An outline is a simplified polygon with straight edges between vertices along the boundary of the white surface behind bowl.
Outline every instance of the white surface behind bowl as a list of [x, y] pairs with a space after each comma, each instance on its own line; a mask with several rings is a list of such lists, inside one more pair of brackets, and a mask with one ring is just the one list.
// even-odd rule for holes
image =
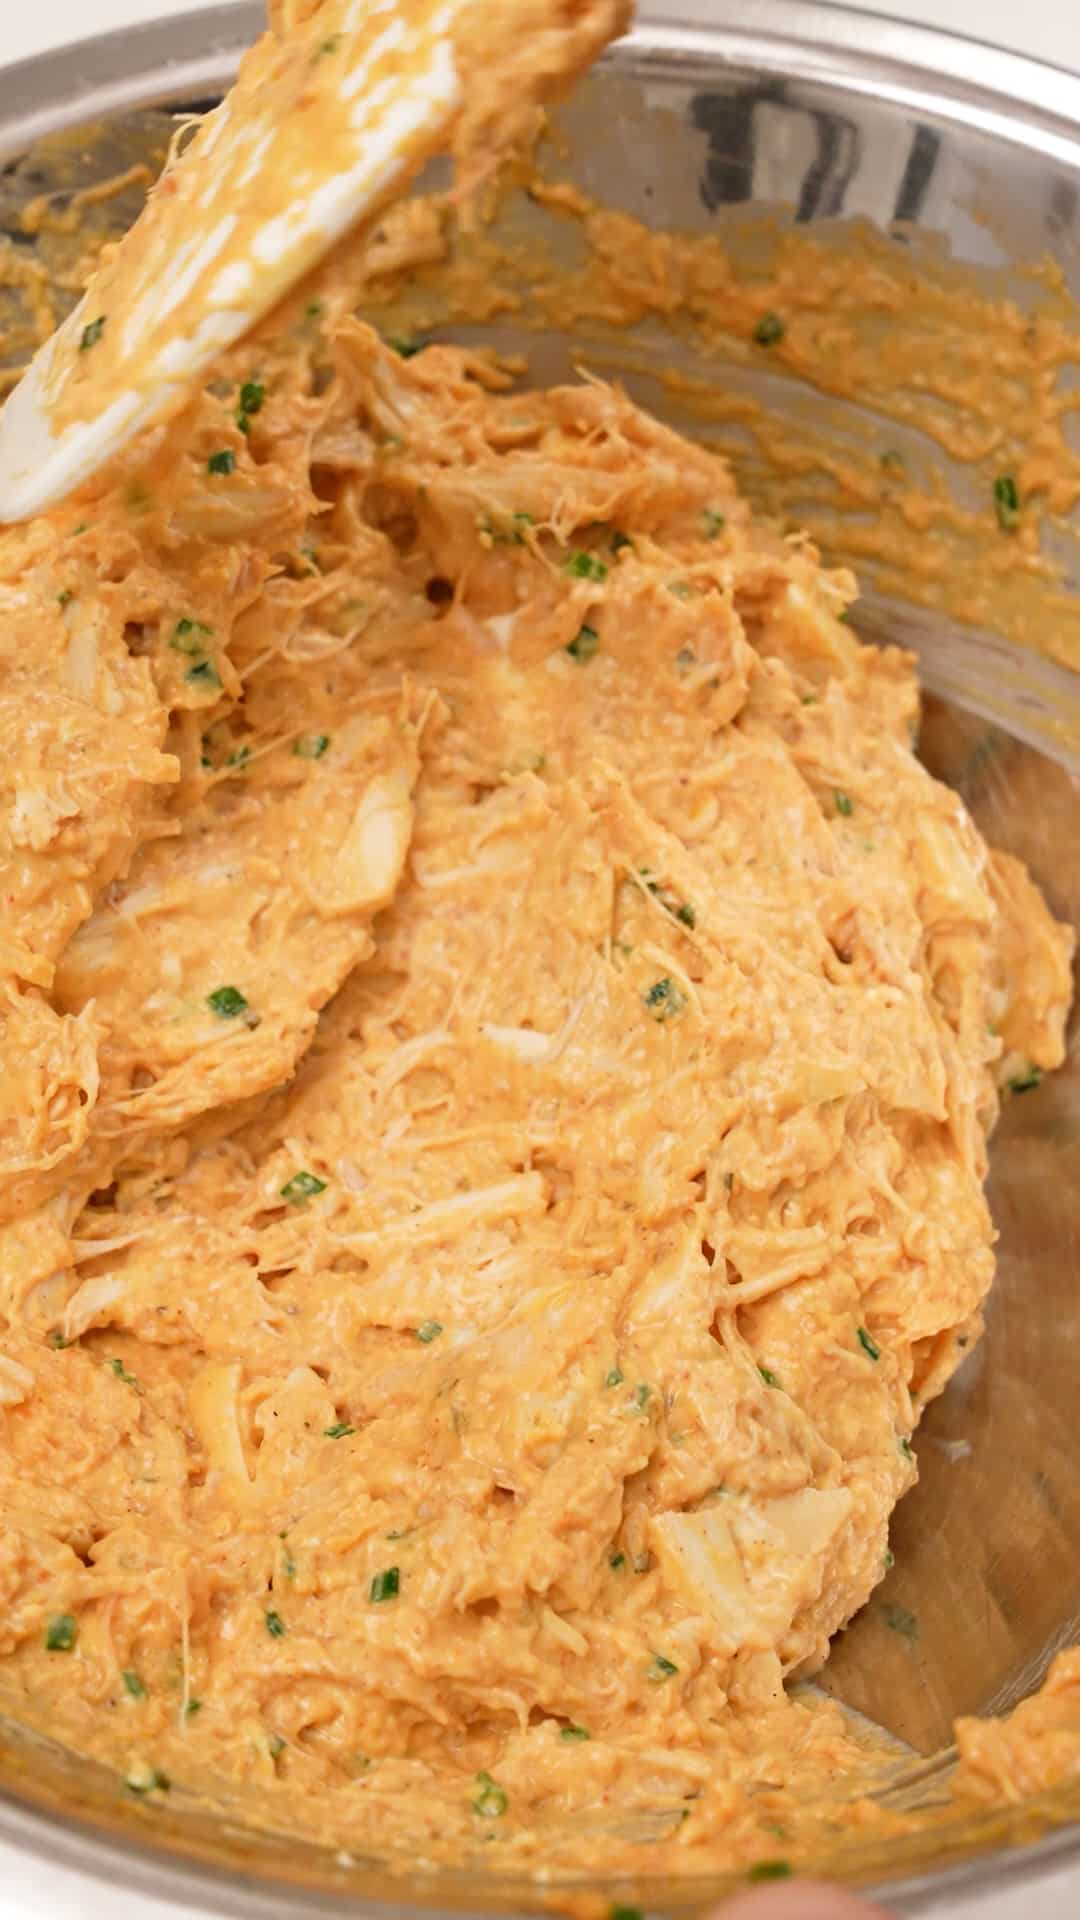
[[[859, 0], [865, 10], [967, 34], [1052, 63], [1080, 70], [1080, 9], [1075, 0], [1029, 0], [1022, 6], [1014, 0]], [[32, 0], [32, 4], [20, 4], [18, 0], [0, 0], [3, 30], [0, 40], [0, 62], [14, 61], [70, 40], [141, 22], [159, 15], [210, 5], [214, 0]], [[717, 7], [736, 4], [738, 0], [716, 0]]]
[[[865, 10], [958, 31], [1080, 72], [1080, 7], [1075, 0], [1029, 0], [1022, 8], [1012, 0], [859, 0]], [[188, 1909], [91, 1881], [69, 1869], [29, 1858], [0, 1842], [0, 1920], [189, 1920]], [[141, 23], [153, 17], [214, 4], [214, 0], [107, 0], [35, 0], [33, 5], [17, 5], [15, 0], [0, 0], [3, 23], [0, 63], [24, 58], [77, 38]], [[1040, 1920], [1079, 1920], [1080, 1896], [1074, 1869], [1063, 1867], [1042, 1877], [1036, 1886], [1013, 1883], [993, 1892], [958, 1896], [946, 1910], [935, 1908], [941, 1920]], [[716, 0], [717, 5], [737, 4], [737, 0]]]

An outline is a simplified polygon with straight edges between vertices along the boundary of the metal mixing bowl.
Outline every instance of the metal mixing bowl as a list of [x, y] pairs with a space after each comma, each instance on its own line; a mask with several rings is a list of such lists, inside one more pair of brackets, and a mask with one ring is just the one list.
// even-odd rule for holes
[[[1021, 299], [1028, 266], [1050, 252], [1080, 301], [1080, 79], [971, 42], [805, 0], [743, 0], [737, 25], [713, 23], [708, 0], [651, 0], [636, 29], [562, 109], [559, 171], [651, 225], [727, 233], [734, 258], [755, 244], [746, 207], [777, 202], [788, 219], [833, 230], [854, 215], [874, 223], [918, 262], [942, 251]], [[1030, 1098], [1010, 1104], [994, 1142], [991, 1198], [1001, 1233], [999, 1274], [986, 1340], [920, 1429], [920, 1483], [895, 1518], [895, 1571], [837, 1645], [824, 1684], [926, 1757], [946, 1747], [956, 1714], [1006, 1710], [1039, 1683], [1052, 1652], [1080, 1636], [1080, 1429], [1074, 1399], [1080, 1352], [1080, 1065], [1074, 1016], [1070, 1066]], [[264, 1916], [361, 1909], [371, 1901], [472, 1910], [528, 1906], [530, 1888], [472, 1875], [395, 1881], [376, 1863], [330, 1854], [248, 1825], [242, 1803], [207, 1805], [175, 1791], [161, 1811], [130, 1803], [113, 1777], [0, 1718], [0, 1838], [118, 1884], [230, 1913]], [[871, 568], [859, 618], [868, 633], [917, 646], [933, 702], [923, 744], [931, 765], [958, 786], [988, 837], [1026, 857], [1060, 915], [1080, 924], [1080, 675], [877, 588]], [[40, 190], [77, 188], [161, 147], [169, 110], [215, 100], [260, 24], [260, 8], [245, 3], [106, 36], [4, 72], [0, 93], [0, 225], [23, 247], [19, 209]], [[1074, 1888], [1055, 1912], [1080, 1911], [1079, 1781], [1033, 1803], [945, 1821], [879, 1855], [845, 1848], [824, 1861], [842, 1875], [887, 1889], [904, 1912], [944, 1912], [976, 1889], [989, 1914], [1006, 1879], [1019, 1875], [1034, 1898], [1053, 1872]], [[623, 371], [654, 409], [680, 420], [682, 404], [658, 376], [669, 363], [802, 411], [824, 437], [851, 427], [834, 400], [740, 361], [723, 368], [687, 336], [665, 338], [654, 326], [622, 352]], [[530, 331], [528, 311], [467, 335], [528, 352], [536, 378], [560, 377], [583, 350], [595, 366], [621, 356], [614, 342]], [[618, 1899], [667, 1910], [704, 1901], [721, 1883], [619, 1887]], [[1051, 531], [1072, 590], [1070, 528]], [[919, 1619], [918, 1639], [890, 1631], [890, 1616]], [[934, 1767], [918, 1792], [933, 1806], [942, 1777]], [[137, 201], [120, 200], [115, 216], [130, 219]]]

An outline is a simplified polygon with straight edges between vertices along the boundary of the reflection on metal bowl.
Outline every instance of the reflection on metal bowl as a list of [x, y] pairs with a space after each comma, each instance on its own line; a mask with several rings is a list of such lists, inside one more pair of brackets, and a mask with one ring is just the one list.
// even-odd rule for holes
[[[904, 255], [913, 286], [962, 269], [986, 300], [1031, 302], [1034, 267], [1050, 253], [1063, 271], [1054, 309], [1066, 335], [1072, 295], [1080, 299], [1080, 80], [965, 42], [803, 0], [749, 0], [737, 25], [704, 24], [709, 8], [651, 4], [638, 27], [562, 109], [551, 172], [651, 228], [680, 229], [717, 242], [749, 280], [762, 261], [763, 238], [809, 228], [842, 251], [860, 221]], [[894, 1572], [837, 1645], [823, 1684], [906, 1745], [900, 1784], [910, 1803], [938, 1804], [956, 1715], [1006, 1711], [1039, 1683], [1052, 1652], [1080, 1636], [1080, 1434], [1072, 1401], [1080, 1354], [1075, 1278], [1080, 1266], [1080, 1073], [1074, 1022], [1072, 1063], [1033, 1099], [1011, 1103], [994, 1141], [991, 1198], [1000, 1233], [999, 1275], [985, 1340], [922, 1426], [920, 1485], [897, 1512]], [[932, 694], [922, 747], [929, 764], [958, 788], [988, 838], [1027, 859], [1057, 915], [1080, 924], [1080, 875], [1074, 844], [1080, 808], [1080, 571], [1067, 512], [1047, 517], [1040, 538], [1058, 571], [1004, 581], [1000, 633], [990, 592], [980, 630], [961, 621], [933, 580], [910, 598], [858, 531], [867, 511], [838, 512], [796, 465], [770, 472], [767, 446], [705, 404], [697, 416], [729, 436], [747, 490], [793, 522], [818, 515], [832, 557], [856, 565], [865, 585], [857, 622], [867, 635], [916, 647]], [[161, 1811], [121, 1803], [114, 1779], [0, 1722], [0, 1837], [121, 1885], [251, 1916], [336, 1910], [377, 1900], [461, 1908], [528, 1905], [528, 1886], [450, 1876], [402, 1883], [370, 1865], [249, 1828], [243, 1806], [173, 1802]], [[259, 8], [242, 4], [91, 42], [10, 73], [0, 125], [0, 222], [19, 247], [29, 244], [17, 216], [33, 194], [85, 185], [162, 149], [166, 110], [215, 99], [259, 24]], [[888, 397], [758, 360], [709, 329], [646, 318], [626, 332], [569, 321], [562, 332], [526, 290], [519, 311], [487, 324], [438, 313], [436, 287], [404, 290], [402, 306], [462, 337], [525, 353], [537, 380], [559, 379], [581, 360], [618, 370], [651, 408], [682, 426], [719, 390], [797, 421], [804, 445], [878, 447], [905, 431], [913, 463], [939, 461], [944, 483], [977, 507], [985, 460], [947, 459]], [[1080, 1905], [1080, 1784], [1034, 1803], [936, 1821], [883, 1857], [823, 1843], [823, 1866], [891, 1889], [903, 1909], [930, 1913], [978, 1889], [981, 1912], [998, 1912], [995, 1891], [1014, 1873], [1034, 1889], [1044, 1873], [1067, 1871]], [[716, 1885], [619, 1888], [618, 1898], [664, 1909], [703, 1902]], [[506, 213], [514, 238], [553, 244], [542, 210], [523, 200]], [[1057, 607], [1055, 659], [1014, 643], [1038, 633]], [[77, 141], [47, 138], [84, 122], [96, 129]], [[1003, 445], [1023, 439], [1024, 421], [1003, 421]], [[138, 199], [119, 200], [113, 217], [130, 219]], [[1061, 353], [1063, 391], [1076, 376]]]

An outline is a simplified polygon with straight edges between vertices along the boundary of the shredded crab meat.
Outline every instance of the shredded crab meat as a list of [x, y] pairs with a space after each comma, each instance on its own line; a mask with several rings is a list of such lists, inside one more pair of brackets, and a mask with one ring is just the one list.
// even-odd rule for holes
[[[521, 395], [472, 355], [439, 345], [400, 359], [329, 284], [321, 318], [300, 298], [225, 362], [183, 421], [143, 449], [136, 514], [126, 473], [91, 503], [0, 538], [3, 618], [13, 667], [0, 692], [0, 849], [6, 885], [0, 1121], [0, 1673], [82, 1752], [248, 1799], [281, 1826], [404, 1860], [500, 1859], [530, 1869], [687, 1871], [775, 1856], [777, 1822], [797, 1846], [827, 1779], [865, 1780], [869, 1761], [832, 1704], [787, 1695], [883, 1576], [890, 1511], [914, 1479], [913, 1427], [969, 1346], [994, 1269], [983, 1179], [1001, 1078], [1061, 1062], [1072, 944], [1017, 861], [994, 853], [910, 747], [918, 697], [909, 657], [863, 646], [841, 618], [855, 581], [752, 520], [722, 459], [666, 429], [602, 383]], [[1059, 1669], [1050, 1730], [962, 1735], [978, 1783], [1041, 1781], [1076, 1721], [1074, 1680]], [[206, 472], [245, 381], [263, 388], [227, 481]]]

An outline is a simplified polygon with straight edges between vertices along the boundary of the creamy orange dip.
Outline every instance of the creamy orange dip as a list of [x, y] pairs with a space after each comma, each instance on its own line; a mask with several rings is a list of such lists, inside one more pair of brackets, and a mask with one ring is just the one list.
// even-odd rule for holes
[[[514, 392], [488, 361], [442, 346], [404, 357], [349, 314], [346, 279], [230, 355], [181, 421], [136, 452], [99, 495], [0, 538], [4, 1020], [0, 1120], [0, 1677], [6, 1703], [151, 1796], [179, 1787], [255, 1794], [274, 1823], [410, 1860], [678, 1871], [796, 1854], [823, 1800], [847, 1797], [850, 1824], [888, 1821], [857, 1795], [870, 1765], [835, 1706], [787, 1697], [884, 1575], [890, 1511], [916, 1477], [915, 1428], [977, 1335], [994, 1259], [982, 1178], [1000, 1091], [1061, 1062], [1072, 944], [1017, 861], [987, 849], [958, 799], [920, 766], [912, 660], [861, 645], [844, 618], [856, 581], [751, 518], [722, 459], [666, 430], [607, 385]], [[976, 1774], [999, 1791], [1013, 1761], [976, 1728], [965, 1735]], [[1065, 1667], [1050, 1709], [1052, 1739], [1079, 1718]]]

